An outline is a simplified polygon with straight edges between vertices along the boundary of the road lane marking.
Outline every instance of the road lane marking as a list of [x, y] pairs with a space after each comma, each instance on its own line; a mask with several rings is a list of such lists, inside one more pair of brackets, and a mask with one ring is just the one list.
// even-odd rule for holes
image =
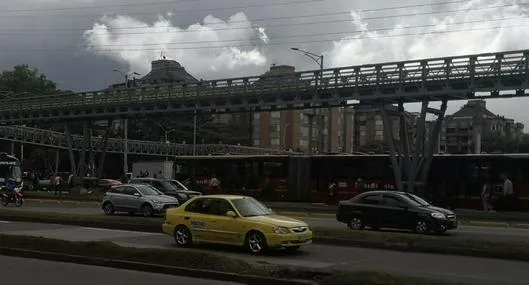
[[8, 221], [0, 221], [0, 223], [6, 224], [10, 224], [12, 222]]
[[480, 225], [497, 226], [509, 227], [510, 226], [509, 223], [505, 222], [501, 222], [485, 221], [467, 221], [467, 223], [471, 224]]
[[115, 229], [93, 228], [95, 227], [82, 227], [82, 229], [98, 231], [115, 232], [127, 233], [131, 234], [146, 235], [160, 235], [163, 233], [152, 233], [136, 231], [121, 230]]

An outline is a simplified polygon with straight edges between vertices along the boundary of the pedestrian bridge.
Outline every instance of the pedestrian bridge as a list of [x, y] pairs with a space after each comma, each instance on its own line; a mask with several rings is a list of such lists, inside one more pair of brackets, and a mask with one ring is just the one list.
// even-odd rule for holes
[[[0, 126], [0, 140], [4, 140], [42, 146], [51, 148], [69, 150], [67, 137], [64, 133], [53, 131], [28, 127], [12, 126]], [[154, 141], [130, 140], [127, 140], [128, 149], [126, 153], [136, 155], [159, 156], [186, 156], [193, 155], [193, 144], [187, 144], [167, 143]], [[242, 155], [293, 154], [293, 152], [263, 148], [223, 144], [197, 144], [195, 147], [195, 155], [202, 155], [227, 154]], [[118, 138], [108, 138], [105, 146], [103, 138], [93, 137], [88, 141], [82, 135], [72, 135], [73, 145], [72, 143], [73, 150], [81, 151], [82, 150], [101, 152], [105, 151], [109, 153], [124, 153], [125, 140]]]
[[136, 117], [140, 115], [160, 115], [193, 111], [218, 113], [229, 112], [277, 110], [347, 105], [349, 100], [358, 100], [362, 103], [402, 103], [423, 101], [460, 100], [465, 99], [527, 96], [528, 82], [528, 58], [529, 50], [514, 51], [428, 59], [344, 67], [300, 72], [281, 75], [266, 75], [205, 81], [194, 84], [149, 86], [127, 89], [63, 94], [42, 95], [38, 94], [10, 99], [0, 106], [0, 124], [23, 124], [27, 122], [77, 119], [81, 120], [126, 117]]

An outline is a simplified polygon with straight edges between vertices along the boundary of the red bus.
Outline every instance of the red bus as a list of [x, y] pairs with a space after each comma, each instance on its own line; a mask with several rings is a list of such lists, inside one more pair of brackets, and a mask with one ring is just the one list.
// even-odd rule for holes
[[[255, 156], [233, 155], [222, 155], [178, 157], [175, 162], [176, 177], [180, 179], [190, 179], [205, 193], [211, 193], [209, 182], [213, 176], [220, 180], [222, 192], [242, 194], [269, 200], [311, 202], [316, 203], [329, 202], [328, 187], [330, 182], [336, 182], [338, 187], [337, 196], [333, 199], [346, 199], [357, 195], [359, 186], [368, 189], [396, 189], [390, 156], [386, 154], [362, 155], [341, 155], [259, 155]], [[440, 154], [434, 156], [426, 188], [427, 197], [437, 203], [458, 208], [480, 209], [480, 195], [483, 183], [487, 177], [491, 177], [495, 184], [495, 189], [498, 193], [502, 191], [501, 173], [506, 173], [513, 182], [515, 194], [520, 200], [523, 210], [529, 210], [529, 154]]]

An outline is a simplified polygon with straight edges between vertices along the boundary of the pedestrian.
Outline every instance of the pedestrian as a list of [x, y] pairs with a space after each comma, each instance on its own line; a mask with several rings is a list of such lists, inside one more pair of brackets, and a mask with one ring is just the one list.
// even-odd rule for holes
[[501, 206], [502, 210], [507, 211], [511, 210], [514, 206], [514, 191], [512, 181], [511, 181], [506, 173], [503, 173], [501, 176], [502, 180], [504, 181], [503, 186], [501, 200]]
[[482, 205], [485, 212], [493, 210], [493, 208], [490, 202], [491, 202], [493, 191], [492, 184], [490, 179], [487, 179], [483, 185], [481, 195]]
[[328, 204], [334, 204], [336, 199], [335, 197], [337, 193], [336, 193], [338, 189], [338, 185], [336, 181], [333, 181], [329, 184], [328, 189]]
[[211, 187], [213, 192], [220, 190], [220, 185], [221, 183], [219, 179], [217, 179], [215, 174], [214, 174], [211, 179], [210, 182], [210, 187]]
[[52, 173], [51, 177], [50, 178], [50, 184], [51, 188], [54, 193], [54, 195], [57, 195], [57, 185], [56, 187], [57, 178], [55, 173]]

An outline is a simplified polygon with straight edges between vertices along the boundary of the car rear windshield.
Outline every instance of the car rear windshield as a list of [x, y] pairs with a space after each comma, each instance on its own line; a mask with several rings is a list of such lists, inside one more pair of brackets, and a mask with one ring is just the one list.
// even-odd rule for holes
[[257, 216], [270, 215], [272, 214], [271, 210], [263, 204], [256, 200], [252, 198], [238, 198], [240, 199], [236, 199], [232, 200], [232, 202], [241, 215], [245, 217]]

